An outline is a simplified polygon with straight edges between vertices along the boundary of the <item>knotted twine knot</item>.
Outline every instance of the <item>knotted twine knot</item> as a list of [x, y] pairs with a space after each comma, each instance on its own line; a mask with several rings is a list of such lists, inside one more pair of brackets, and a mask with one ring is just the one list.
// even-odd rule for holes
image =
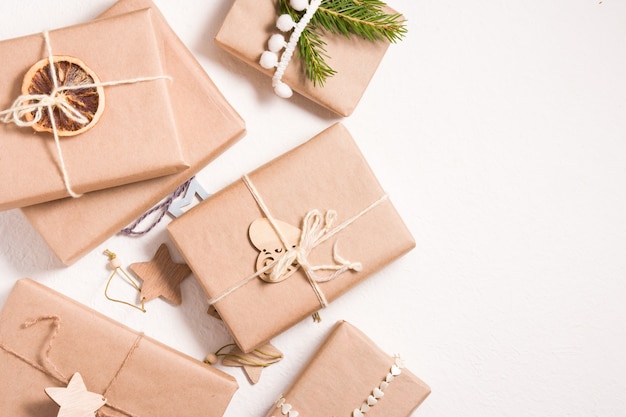
[[[162, 79], [172, 80], [170, 76], [164, 75], [144, 77], [105, 82], [95, 82], [91, 83], [85, 82], [70, 86], [59, 86], [50, 39], [48, 31], [43, 31], [42, 35], [45, 43], [49, 65], [50, 78], [54, 84], [50, 94], [27, 94], [18, 96], [9, 109], [0, 111], [0, 122], [7, 124], [13, 123], [20, 127], [32, 127], [42, 119], [44, 110], [48, 111], [50, 122], [59, 160], [59, 165], [66, 190], [71, 197], [76, 198], [83, 196], [72, 189], [60, 145], [58, 129], [54, 115], [54, 109], [58, 109], [69, 119], [82, 125], [88, 124], [90, 120], [73, 107], [67, 99], [63, 91], [69, 91], [126, 84], [131, 84]], [[27, 120], [30, 116], [33, 120]]]
[[[283, 245], [288, 249], [276, 262], [273, 267], [270, 274], [270, 281], [277, 281], [288, 272], [289, 267], [296, 262], [302, 268], [310, 279], [316, 282], [326, 282], [331, 280], [348, 270], [352, 270], [358, 272], [362, 270], [362, 264], [359, 262], [350, 262], [340, 257], [337, 253], [337, 242], [333, 247], [333, 254], [336, 265], [313, 265], [309, 262], [308, 257], [311, 251], [322, 242], [326, 240], [325, 236], [331, 233], [333, 225], [337, 218], [337, 212], [329, 209], [324, 217], [319, 210], [315, 209], [308, 212], [305, 216], [302, 223], [302, 231], [299, 239], [299, 243], [294, 247], [289, 248], [288, 243], [283, 241]], [[314, 272], [320, 270], [333, 270], [334, 272], [328, 276], [324, 277], [319, 276]]]

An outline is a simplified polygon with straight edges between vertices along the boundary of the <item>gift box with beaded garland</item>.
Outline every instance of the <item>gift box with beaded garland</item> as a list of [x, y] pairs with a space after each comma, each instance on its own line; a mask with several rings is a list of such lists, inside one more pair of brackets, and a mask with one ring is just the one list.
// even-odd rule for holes
[[382, 417], [388, 416], [407, 417], [424, 401], [431, 391], [428, 385], [406, 368], [402, 356], [392, 356], [386, 353], [361, 331], [348, 322], [340, 321], [335, 326], [331, 333], [293, 383], [274, 404], [265, 417], [300, 416], [321, 416]]
[[168, 225], [169, 234], [242, 351], [248, 352], [320, 309], [415, 246], [412, 236], [381, 186], [346, 128], [341, 124], [335, 124], [302, 145], [268, 163], [199, 204]]
[[[0, 42], [0, 55], [3, 59], [0, 81], [0, 136], [2, 144], [0, 159], [0, 210], [21, 207], [180, 172], [188, 166], [180, 146], [169, 93], [170, 86], [176, 84], [163, 69], [159, 44], [155, 34], [150, 10], [144, 10], [111, 18]], [[49, 66], [51, 56], [56, 65]]]
[[[223, 96], [197, 60], [170, 27], [164, 17], [150, 0], [119, 0], [103, 16], [113, 16], [150, 7], [155, 25], [155, 32], [163, 47], [162, 59], [165, 71], [176, 80], [176, 87], [169, 92], [178, 130], [179, 141], [190, 167], [177, 174], [91, 193], [77, 199], [65, 199], [23, 208], [23, 213], [43, 238], [58, 258], [65, 264], [71, 264], [132, 222], [227, 149], [245, 134], [245, 123]], [[67, 213], [80, 213], [80, 216], [67, 216]]]
[[[345, 36], [323, 30], [319, 32], [319, 39], [324, 45], [325, 53], [321, 54], [327, 65], [336, 72], [323, 83], [313, 83], [305, 74], [305, 67], [299, 58], [300, 52], [296, 51], [284, 72], [277, 94], [283, 94], [280, 89], [292, 90], [328, 109], [342, 116], [348, 116], [355, 110], [386, 52], [389, 46], [389, 40], [372, 41], [350, 33], [349, 39]], [[279, 3], [286, 0], [235, 0], [221, 27], [215, 37], [215, 42], [226, 51], [246, 63], [272, 77], [276, 72], [275, 64], [282, 59], [281, 50], [290, 40], [291, 20], [281, 22], [279, 18]], [[271, 51], [277, 51], [277, 57], [262, 63], [262, 58], [268, 47]], [[394, 11], [385, 5], [381, 10], [390, 15], [397, 15], [399, 21], [404, 20]], [[296, 7], [308, 6], [309, 2], [301, 0]], [[267, 80], [267, 90], [271, 91], [274, 81]], [[288, 32], [279, 38], [280, 30]], [[354, 2], [348, 2], [347, 7], [353, 6]]]
[[17, 281], [0, 313], [0, 408], [4, 417], [56, 416], [60, 407], [46, 394], [45, 388], [55, 387], [62, 388], [68, 386], [68, 380], [77, 372], [82, 376], [86, 389], [105, 398], [107, 403], [100, 410], [103, 415], [114, 417], [138, 416], [218, 417], [223, 415], [237, 388], [237, 383], [233, 377], [132, 330], [30, 279], [22, 279]]

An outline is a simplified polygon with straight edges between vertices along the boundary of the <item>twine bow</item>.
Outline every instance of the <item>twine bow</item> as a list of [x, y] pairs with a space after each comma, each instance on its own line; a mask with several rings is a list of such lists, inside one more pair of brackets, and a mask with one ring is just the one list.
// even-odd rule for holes
[[44, 109], [47, 109], [51, 117], [51, 122], [54, 123], [52, 115], [54, 108], [58, 108], [67, 118], [80, 124], [86, 124], [90, 120], [73, 107], [68, 102], [63, 94], [59, 94], [61, 91], [80, 88], [84, 90], [85, 86], [61, 87], [56, 86], [49, 95], [43, 94], [20, 95], [6, 112], [1, 121], [6, 124], [13, 123], [20, 127], [31, 127], [36, 124], [42, 119]]
[[[358, 271], [362, 270], [362, 264], [359, 262], [350, 262], [340, 257], [337, 253], [337, 242], [333, 247], [334, 260], [338, 263], [335, 265], [311, 265], [307, 257], [314, 248], [327, 239], [325, 236], [330, 234], [335, 221], [337, 217], [336, 211], [332, 210], [327, 211], [325, 216], [318, 210], [311, 210], [305, 216], [303, 220], [303, 226], [298, 245], [293, 248], [289, 248], [277, 261], [274, 265], [269, 276], [271, 281], [278, 281], [280, 277], [287, 273], [289, 267], [295, 262], [304, 270], [309, 278], [316, 282], [326, 282], [331, 280], [348, 270]], [[319, 270], [333, 270], [334, 272], [326, 277], [320, 277], [314, 272]], [[288, 247], [287, 242], [283, 241], [283, 246]]]

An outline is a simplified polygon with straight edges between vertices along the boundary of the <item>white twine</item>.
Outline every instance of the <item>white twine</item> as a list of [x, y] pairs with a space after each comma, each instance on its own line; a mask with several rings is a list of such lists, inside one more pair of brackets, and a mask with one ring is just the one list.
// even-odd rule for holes
[[[61, 92], [75, 90], [128, 84], [165, 79], [171, 80], [170, 76], [165, 75], [148, 77], [141, 77], [108, 82], [86, 83], [73, 86], [58, 86], [56, 70], [48, 30], [42, 33], [45, 43], [49, 64], [50, 76], [53, 81], [54, 87], [49, 94], [27, 94], [18, 96], [9, 109], [0, 111], [0, 122], [7, 124], [13, 123], [19, 127], [32, 127], [42, 119], [44, 110], [47, 110], [49, 115], [59, 161], [59, 165], [66, 190], [71, 197], [77, 198], [83, 195], [75, 193], [70, 184], [69, 177], [62, 153], [58, 130], [53, 112], [56, 107], [69, 119], [83, 125], [87, 124], [89, 120], [68, 102]], [[30, 116], [33, 120], [28, 120]]]
[[[246, 174], [242, 179], [263, 213], [270, 223], [286, 250], [281, 257], [237, 283], [219, 295], [209, 300], [209, 305], [213, 305], [256, 278], [271, 270], [270, 275], [270, 281], [278, 281], [287, 271], [290, 266], [295, 262], [302, 268], [322, 307], [327, 307], [328, 303], [325, 296], [317, 284], [330, 281], [349, 270], [362, 271], [362, 263], [346, 261], [337, 254], [337, 241], [333, 247], [333, 255], [336, 265], [312, 265], [308, 260], [308, 256], [313, 249], [349, 226], [370, 211], [388, 199], [386, 194], [352, 217], [333, 228], [337, 213], [333, 210], [329, 210], [324, 217], [319, 210], [311, 210], [305, 216], [299, 242], [295, 247], [291, 247], [268, 208], [262, 199], [258, 191]], [[326, 276], [319, 276], [316, 272], [322, 270], [334, 272]]]

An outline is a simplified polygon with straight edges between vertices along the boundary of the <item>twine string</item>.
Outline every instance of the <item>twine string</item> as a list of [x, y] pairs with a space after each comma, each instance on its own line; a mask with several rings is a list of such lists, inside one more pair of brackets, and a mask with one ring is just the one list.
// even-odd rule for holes
[[59, 138], [58, 129], [54, 115], [54, 109], [58, 109], [69, 119], [81, 125], [87, 124], [90, 120], [82, 114], [67, 101], [64, 94], [58, 94], [64, 91], [78, 90], [101, 87], [140, 83], [162, 79], [173, 79], [165, 75], [133, 78], [114, 81], [91, 83], [86, 83], [70, 86], [59, 86], [54, 61], [50, 39], [48, 31], [43, 31], [43, 36], [46, 48], [50, 74], [54, 87], [49, 94], [28, 94], [20, 95], [8, 109], [0, 111], [0, 122], [7, 124], [12, 123], [19, 127], [31, 127], [40, 122], [46, 110], [49, 116], [59, 162], [59, 167], [66, 190], [71, 197], [76, 198], [82, 196], [72, 189], [66, 165], [64, 160]]
[[[158, 225], [168, 211], [174, 200], [187, 192], [194, 177], [193, 177], [175, 189], [167, 198], [144, 213], [129, 226], [120, 231], [121, 234], [129, 236], [142, 236], [150, 232], [155, 227]], [[157, 216], [152, 223], [147, 226], [143, 230], [137, 231], [138, 226], [147, 218], [155, 212], [159, 212]]]
[[[0, 341], [0, 349], [13, 356], [26, 364], [48, 376], [58, 382], [65, 385], [69, 384], [69, 379], [64, 375], [50, 359], [50, 354], [52, 350], [54, 341], [58, 335], [61, 328], [61, 317], [54, 315], [48, 316], [41, 316], [33, 320], [26, 321], [21, 327], [28, 328], [44, 321], [52, 321], [54, 326], [53, 331], [46, 338], [47, 343], [44, 353], [44, 359], [46, 364], [52, 368], [51, 370], [28, 358], [16, 351], [10, 348]], [[143, 338], [143, 333], [139, 333], [137, 337], [114, 375], [102, 394], [105, 397], [110, 388], [117, 380], [122, 370], [138, 347], [140, 342]], [[138, 417], [137, 415], [116, 406], [107, 401], [103, 406], [130, 417]], [[107, 415], [98, 411], [97, 415]]]
[[[235, 284], [217, 296], [209, 300], [209, 305], [215, 304], [256, 278], [271, 270], [270, 275], [270, 280], [276, 280], [281, 276], [286, 273], [289, 266], [296, 262], [303, 270], [322, 308], [327, 307], [328, 303], [324, 294], [317, 283], [329, 282], [348, 270], [361, 271], [362, 265], [358, 262], [350, 262], [340, 257], [337, 253], [337, 242], [333, 247], [333, 254], [336, 265], [312, 265], [308, 260], [309, 253], [320, 244], [334, 236], [352, 224], [373, 209], [388, 199], [386, 194], [355, 215], [349, 218], [337, 226], [333, 227], [337, 217], [337, 213], [330, 209], [324, 217], [319, 210], [311, 210], [304, 217], [302, 230], [298, 244], [295, 248], [291, 247], [258, 191], [247, 175], [241, 178], [261, 210], [270, 223], [286, 250], [283, 255], [259, 270]], [[332, 270], [332, 273], [324, 277], [317, 274], [318, 270]]]

